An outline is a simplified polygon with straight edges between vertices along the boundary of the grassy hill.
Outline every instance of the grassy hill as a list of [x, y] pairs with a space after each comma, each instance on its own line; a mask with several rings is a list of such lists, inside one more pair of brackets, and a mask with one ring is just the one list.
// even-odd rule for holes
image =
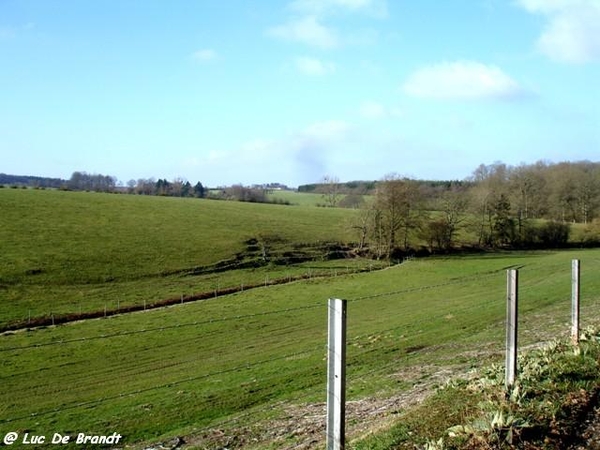
[[[41, 434], [122, 434], [132, 448], [182, 435], [197, 448], [280, 448], [322, 439], [324, 410], [327, 298], [336, 297], [349, 299], [348, 362], [349, 435], [353, 440], [388, 422], [405, 407], [404, 396], [411, 397], [416, 385], [430, 388], [456, 373], [502, 358], [504, 330], [506, 267], [520, 267], [521, 346], [567, 334], [570, 310], [570, 259], [582, 259], [582, 326], [599, 322], [600, 250], [545, 252], [499, 252], [494, 254], [416, 259], [383, 270], [373, 261], [327, 258], [328, 252], [340, 251], [335, 245], [354, 239], [348, 225], [354, 210], [43, 190], [2, 189], [0, 195], [0, 324], [51, 314], [121, 308], [202, 292], [223, 291], [229, 286], [240, 286], [235, 294], [139, 312], [0, 334], [0, 429]], [[271, 284], [273, 279], [287, 280], [285, 284]]]
[[[576, 257], [582, 259], [583, 326], [600, 320], [598, 313], [600, 280], [594, 275], [600, 268], [600, 251], [589, 250], [580, 252], [511, 253], [483, 256], [414, 260], [387, 270], [301, 281], [242, 292], [222, 298], [161, 309], [0, 336], [0, 365], [1, 393], [0, 424], [5, 428], [34, 431], [41, 434], [85, 432], [102, 434], [116, 431], [125, 436], [127, 444], [157, 441], [183, 435], [200, 448], [234, 447], [279, 448], [302, 441], [305, 432], [296, 432], [311, 410], [321, 425], [325, 385], [326, 301], [329, 297], [349, 298], [348, 399], [353, 404], [368, 404], [413, 389], [415, 385], [441, 382], [452, 373], [502, 359], [505, 304], [505, 268], [521, 266], [521, 346], [567, 334], [570, 309], [570, 260]], [[350, 420], [349, 435], [357, 437], [365, 420]]]
[[[25, 190], [1, 189], [0, 194], [0, 249], [3, 256], [0, 262], [0, 324], [34, 317], [120, 307], [147, 302], [245, 283], [249, 285], [265, 278], [290, 275], [294, 269], [280, 266], [257, 273], [193, 276], [210, 270], [214, 265], [261, 259], [261, 246], [266, 246], [268, 251], [280, 255], [286, 251], [299, 251], [328, 241], [343, 242], [352, 239], [347, 223], [353, 212], [345, 210], [191, 199], [185, 199], [46, 190]], [[249, 242], [254, 242], [254, 251], [249, 253]]]

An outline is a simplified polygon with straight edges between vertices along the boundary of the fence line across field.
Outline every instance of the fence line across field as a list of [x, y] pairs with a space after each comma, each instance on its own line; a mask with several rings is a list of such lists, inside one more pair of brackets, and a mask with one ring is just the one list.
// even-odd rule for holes
[[[107, 339], [138, 334], [164, 331], [179, 328], [198, 326], [214, 323], [253, 318], [263, 316], [287, 313], [308, 309], [323, 308], [322, 302], [316, 302], [310, 304], [296, 307], [265, 311], [251, 314], [247, 314], [217, 318], [178, 324], [128, 331], [97, 335], [43, 343], [39, 343], [21, 346], [0, 348], [0, 352], [14, 351], [24, 349], [67, 344], [91, 340]], [[436, 284], [424, 285], [403, 289], [390, 291], [352, 298], [347, 300], [349, 302], [355, 302], [362, 301], [384, 297], [398, 295], [439, 288], [451, 285], [456, 285], [466, 283], [470, 281], [474, 278], [480, 278], [483, 276], [493, 276], [498, 274], [502, 269], [489, 271], [479, 274], [475, 274], [459, 277], [451, 281]]]
[[312, 309], [324, 308], [323, 302], [319, 302], [297, 307], [266, 311], [257, 313], [224, 317], [171, 325], [143, 329], [90, 336], [65, 340], [45, 342], [21, 346], [0, 348], [0, 352], [13, 351], [34, 348], [75, 343], [103, 339], [107, 339], [145, 333], [158, 332], [175, 329], [205, 325], [238, 320], [242, 320], [264, 316], [273, 315]]
[[[503, 269], [461, 277], [442, 283], [413, 287], [358, 297], [346, 300], [336, 299], [328, 299], [327, 382], [326, 438], [328, 450], [343, 450], [345, 442], [346, 347], [347, 343], [346, 322], [348, 315], [347, 304], [390, 296], [395, 296], [470, 282], [476, 277], [489, 276], [497, 276], [501, 270], [506, 270], [507, 278], [506, 307], [506, 351], [505, 382], [507, 389], [513, 386], [518, 375], [517, 359], [518, 299], [519, 268]], [[324, 343], [305, 350], [182, 379], [83, 402], [66, 405], [18, 417], [0, 421], [0, 423], [8, 423], [77, 408], [93, 406], [155, 390], [163, 389], [189, 382], [205, 379], [228, 373], [251, 369], [258, 366], [323, 351]], [[205, 320], [129, 331], [12, 347], [0, 348], [0, 352], [18, 351], [54, 345], [65, 345], [73, 343], [128, 336], [136, 334], [158, 332], [186, 327], [191, 327], [302, 311], [321, 308], [326, 309], [324, 303], [320, 301], [302, 306]], [[580, 316], [580, 260], [573, 260], [571, 270], [571, 336], [574, 344], [579, 342]], [[444, 318], [443, 314], [383, 330], [374, 330], [379, 334], [416, 326]], [[477, 308], [496, 303], [495, 299], [482, 304], [472, 305], [453, 311], [453, 314], [463, 314]], [[353, 359], [375, 350], [369, 349], [354, 355]], [[182, 365], [195, 361], [187, 360], [177, 363]], [[166, 367], [157, 367], [154, 372], [164, 370]]]
[[67, 405], [62, 405], [59, 407], [29, 414], [24, 416], [7, 419], [0, 419], [0, 423], [9, 423], [33, 417], [36, 417], [82, 407], [94, 406], [115, 400], [133, 396], [143, 393], [175, 386], [185, 383], [213, 377], [229, 373], [238, 372], [274, 362], [311, 354], [324, 349], [321, 345], [317, 348], [315, 347], [302, 351], [275, 357], [265, 360], [259, 361], [200, 375], [179, 380], [168, 382], [163, 384], [121, 393], [93, 400]]
[[[216, 287], [210, 291], [192, 292], [189, 296], [182, 293], [176, 298], [166, 303], [159, 299], [152, 303], [144, 298], [141, 304], [129, 304], [122, 306], [120, 297], [111, 302], [107, 301], [100, 305], [100, 311], [83, 311], [81, 303], [79, 303], [78, 312], [69, 311], [58, 314], [52, 311], [42, 315], [32, 316], [32, 310], [28, 310], [27, 318], [20, 323], [20, 327], [30, 327], [33, 320], [39, 320], [45, 317], [48, 322], [38, 324], [33, 327], [50, 325], [55, 326], [56, 322], [62, 323], [93, 318], [105, 317], [132, 312], [144, 311], [196, 301], [207, 300], [212, 297], [216, 298], [222, 295], [234, 295], [252, 289], [274, 285], [285, 281], [289, 282], [315, 278], [329, 278], [338, 277], [337, 268], [318, 268], [322, 272], [314, 274], [311, 267], [301, 275], [292, 275], [288, 274], [281, 278], [273, 277], [266, 273], [264, 283], [247, 283], [246, 281], [230, 284], [223, 288], [218, 280]], [[420, 286], [399, 291], [396, 293], [408, 292], [412, 290], [431, 289], [451, 284], [459, 284], [471, 278], [492, 275], [499, 271], [497, 270], [455, 278], [451, 281], [434, 285]], [[371, 264], [367, 267], [346, 267], [345, 274], [370, 272], [374, 269]], [[358, 297], [349, 301], [359, 301], [380, 296], [391, 295], [396, 292], [391, 292]], [[65, 321], [64, 318], [73, 314], [79, 314], [79, 317], [75, 316]], [[116, 304], [116, 308], [109, 307], [110, 303]], [[334, 275], [330, 274], [333, 269]]]
[[[345, 372], [346, 348], [346, 331], [347, 309], [345, 300], [335, 299], [329, 299], [328, 367], [327, 386], [327, 427], [326, 436], [327, 450], [343, 450], [345, 446], [345, 404], [346, 378]], [[505, 388], [508, 392], [514, 386], [518, 373], [517, 361], [518, 357], [517, 337], [518, 333], [518, 286], [519, 280], [518, 269], [507, 269], [506, 316]], [[572, 260], [572, 314], [571, 335], [574, 343], [578, 344], [579, 340], [580, 264], [580, 260]]]

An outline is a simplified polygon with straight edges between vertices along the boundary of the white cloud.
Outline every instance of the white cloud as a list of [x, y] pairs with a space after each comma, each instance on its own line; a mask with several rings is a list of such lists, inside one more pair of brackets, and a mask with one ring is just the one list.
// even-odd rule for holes
[[568, 7], [577, 4], [586, 3], [586, 0], [517, 0], [517, 4], [518, 4], [530, 12], [537, 13], [548, 13], [557, 11]]
[[216, 51], [212, 49], [202, 49], [197, 51], [192, 54], [192, 58], [197, 61], [204, 62], [208, 62], [216, 59], [218, 55]]
[[192, 169], [201, 173], [200, 177], [203, 183], [212, 186], [238, 183], [247, 184], [277, 181], [295, 185], [317, 181], [329, 171], [329, 166], [336, 153], [343, 152], [352, 128], [347, 122], [340, 120], [330, 120], [314, 123], [293, 133], [273, 139], [258, 139], [249, 140], [229, 150], [211, 150], [201, 155], [191, 156], [182, 161], [181, 165], [187, 170]]
[[388, 13], [386, 0], [295, 0], [290, 3], [289, 7], [293, 10], [301, 13], [321, 16], [326, 15], [334, 14], [342, 12], [359, 13], [364, 13], [375, 17], [382, 18], [387, 17]]
[[272, 37], [278, 38], [286, 41], [297, 42], [324, 49], [332, 49], [339, 46], [339, 39], [336, 32], [332, 29], [320, 23], [316, 16], [311, 15], [301, 18], [292, 20], [285, 24], [268, 29], [267, 34]]
[[329, 74], [335, 72], [335, 64], [329, 62], [325, 62], [315, 58], [307, 57], [297, 57], [294, 62], [297, 69], [301, 72], [307, 75], [312, 76], [320, 76]]
[[19, 26], [0, 26], [0, 40], [7, 40], [16, 38], [25, 33], [35, 30], [36, 26], [35, 22], [28, 22], [24, 24]]
[[528, 12], [545, 15], [548, 20], [541, 35], [536, 42], [537, 49], [551, 59], [562, 63], [584, 63], [600, 60], [600, 1], [596, 0], [518, 0], [518, 4]]
[[360, 115], [367, 119], [373, 119], [373, 120], [389, 118], [400, 118], [405, 116], [404, 111], [397, 107], [388, 107], [378, 102], [372, 101], [364, 101], [360, 106], [359, 111]]
[[275, 142], [264, 139], [254, 139], [253, 141], [249, 141], [242, 145], [242, 154], [250, 156], [252, 158], [256, 158], [260, 159], [267, 158], [271, 158], [277, 146]]
[[471, 61], [459, 61], [450, 63], [443, 63], [424, 67], [412, 73], [403, 85], [404, 92], [411, 96], [438, 99], [464, 99], [468, 100], [485, 99], [507, 99], [521, 96], [524, 92], [519, 84], [497, 67]]
[[371, 119], [377, 119], [385, 117], [387, 114], [387, 110], [382, 104], [375, 102], [371, 101], [367, 101], [362, 103], [360, 107], [360, 113], [363, 117]]
[[339, 140], [345, 137], [350, 130], [351, 129], [350, 124], [342, 120], [331, 120], [314, 123], [310, 125], [303, 131], [302, 135], [309, 138], [312, 138], [324, 141], [328, 141]]
[[0, 39], [6, 39], [6, 40], [14, 38], [16, 35], [15, 29], [11, 27], [1, 26], [0, 29]]
[[[338, 32], [323, 21], [329, 21], [334, 16], [344, 13], [353, 13], [367, 15], [377, 18], [387, 18], [387, 0], [292, 0], [288, 5], [288, 10], [293, 11], [294, 17], [284, 24], [268, 28], [266, 34], [272, 37], [287, 41], [305, 44], [323, 49], [332, 49], [340, 47], [342, 40]], [[379, 36], [375, 30], [369, 29], [350, 35], [349, 39], [344, 39], [344, 43], [357, 44], [371, 44]]]

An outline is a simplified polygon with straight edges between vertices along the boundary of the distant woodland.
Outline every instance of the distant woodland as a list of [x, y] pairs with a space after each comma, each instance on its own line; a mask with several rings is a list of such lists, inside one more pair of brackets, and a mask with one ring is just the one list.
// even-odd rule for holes
[[[391, 175], [377, 182], [372, 189], [367, 189], [373, 200], [365, 206], [351, 190], [343, 199], [338, 193], [344, 190], [334, 180], [316, 187], [314, 191], [322, 191], [324, 199], [332, 206], [355, 199], [361, 212], [354, 225], [361, 243], [378, 257], [393, 257], [398, 254], [414, 251], [418, 242], [427, 242], [429, 252], [455, 250], [459, 234], [471, 236], [470, 246], [481, 248], [548, 248], [565, 246], [569, 241], [572, 224], [583, 224], [583, 235], [579, 241], [581, 245], [600, 245], [600, 163], [585, 161], [553, 164], [542, 162], [514, 167], [499, 163], [479, 166], [467, 180], [451, 182], [422, 181]], [[370, 184], [364, 184], [351, 189], [366, 189]]]
[[[300, 186], [297, 191], [319, 194], [322, 200], [318, 206], [354, 208], [358, 210], [356, 222], [351, 225], [356, 231], [360, 250], [371, 253], [380, 258], [413, 251], [425, 241], [429, 251], [450, 251], [465, 243], [458, 238], [462, 233], [471, 236], [472, 245], [482, 248], [512, 248], [553, 247], [565, 245], [569, 239], [571, 224], [586, 224], [582, 244], [600, 245], [600, 163], [587, 161], [552, 163], [542, 161], [532, 164], [510, 166], [500, 162], [489, 165], [479, 165], [466, 180], [442, 181], [417, 180], [390, 174], [381, 180], [341, 182], [334, 176], [326, 176], [319, 183]], [[286, 188], [279, 184], [248, 187], [239, 185], [209, 190], [199, 182], [193, 185], [187, 180], [148, 179], [130, 180], [124, 185], [112, 176], [74, 172], [69, 180], [0, 174], [0, 186], [48, 188], [165, 196], [207, 198], [256, 202], [272, 202], [268, 195], [270, 190]]]

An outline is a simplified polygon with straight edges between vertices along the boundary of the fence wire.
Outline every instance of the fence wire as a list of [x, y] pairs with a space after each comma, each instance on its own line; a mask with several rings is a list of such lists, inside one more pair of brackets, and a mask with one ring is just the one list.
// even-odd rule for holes
[[[83, 402], [73, 404], [63, 405], [59, 407], [36, 412], [27, 415], [6, 419], [0, 419], [0, 423], [9, 423], [30, 418], [37, 417], [60, 412], [77, 408], [96, 406], [111, 401], [126, 398], [153, 391], [176, 386], [186, 383], [214, 377], [225, 374], [247, 370], [263, 365], [266, 365], [275, 362], [307, 355], [315, 353], [318, 349], [312, 348], [306, 350], [255, 362], [248, 363], [229, 368], [179, 380], [167, 382], [162, 384], [134, 390]], [[319, 346], [319, 350], [322, 350], [323, 346]]]
[[[97, 340], [123, 337], [140, 334], [166, 331], [176, 329], [214, 324], [224, 322], [249, 319], [253, 318], [319, 308], [326, 308], [325, 302], [319, 302], [297, 307], [266, 311], [257, 313], [231, 316], [171, 325], [167, 325], [137, 330], [126, 331], [122, 331], [114, 333], [68, 339], [17, 346], [0, 348], [0, 352], [6, 352], [51, 346], [69, 344]], [[475, 278], [488, 277], [496, 275], [505, 269], [478, 273], [456, 278], [444, 283], [417, 286], [405, 289], [390, 291], [348, 299], [348, 302], [355, 302], [427, 290], [430, 290], [447, 286], [467, 283]]]
[[[10, 423], [76, 409], [93, 407], [118, 400], [136, 397], [149, 392], [165, 389], [226, 374], [248, 370], [261, 366], [289, 359], [302, 357], [326, 351], [326, 343], [303, 350], [236, 366], [189, 377], [80, 402], [65, 405], [7, 419], [0, 419], [0, 423]], [[198, 321], [68, 339], [1, 348], [0, 352], [13, 352], [24, 351], [51, 346], [66, 346], [72, 344], [124, 337], [146, 333], [159, 333], [164, 331], [181, 329], [277, 315], [327, 307], [325, 300], [296, 307], [202, 320]], [[429, 347], [417, 348], [409, 352], [396, 341], [353, 352], [348, 355], [352, 361], [359, 361], [369, 355], [379, 353], [387, 347], [399, 347], [400, 356], [364, 372], [358, 372], [350, 383], [358, 383], [376, 375], [393, 371], [400, 361], [405, 365], [418, 356]], [[494, 277], [515, 265], [501, 269], [477, 273], [454, 278], [442, 283], [424, 285], [372, 294], [348, 299], [349, 303], [360, 302], [459, 285], [490, 277]], [[449, 311], [384, 329], [373, 330], [379, 335], [418, 328], [429, 323], [446, 319]], [[198, 360], [192, 358], [145, 369], [138, 360], [132, 374], [137, 376], [159, 373], [172, 368], [198, 364]], [[493, 299], [468, 305], [450, 312], [454, 317], [472, 314], [474, 309], [487, 308], [496, 305], [504, 307], [506, 299], [503, 292]], [[224, 420], [214, 422], [209, 426], [193, 431], [196, 435], [208, 432], [216, 427], [222, 427], [239, 422], [254, 414], [257, 409], [253, 408], [250, 411], [235, 415]], [[86, 384], [76, 384], [48, 392], [54, 395], [81, 388]], [[367, 337], [367, 335], [358, 335], [347, 339], [349, 347]], [[266, 411], [274, 408], [270, 403], [257, 411]], [[525, 292], [534, 288], [523, 283], [521, 290]], [[497, 319], [499, 323], [504, 320], [504, 309]], [[71, 366], [73, 363], [65, 363], [55, 367]], [[10, 374], [7, 378], [28, 373], [23, 371], [21, 374]], [[183, 344], [180, 342], [164, 344], [166, 346]], [[183, 342], [193, 341], [197, 338], [190, 338]], [[34, 388], [42, 388], [47, 385], [39, 385]], [[565, 312], [565, 319], [569, 316]]]
[[115, 333], [61, 340], [18, 346], [0, 348], [0, 352], [5, 352], [52, 346], [69, 344], [89, 341], [115, 338], [147, 333], [159, 332], [190, 327], [201, 326], [231, 321], [241, 320], [300, 311], [319, 308], [326, 308], [326, 305], [322, 302], [297, 307], [267, 311], [257, 313], [217, 318], [172, 325], [168, 325], [137, 330], [117, 332]]

